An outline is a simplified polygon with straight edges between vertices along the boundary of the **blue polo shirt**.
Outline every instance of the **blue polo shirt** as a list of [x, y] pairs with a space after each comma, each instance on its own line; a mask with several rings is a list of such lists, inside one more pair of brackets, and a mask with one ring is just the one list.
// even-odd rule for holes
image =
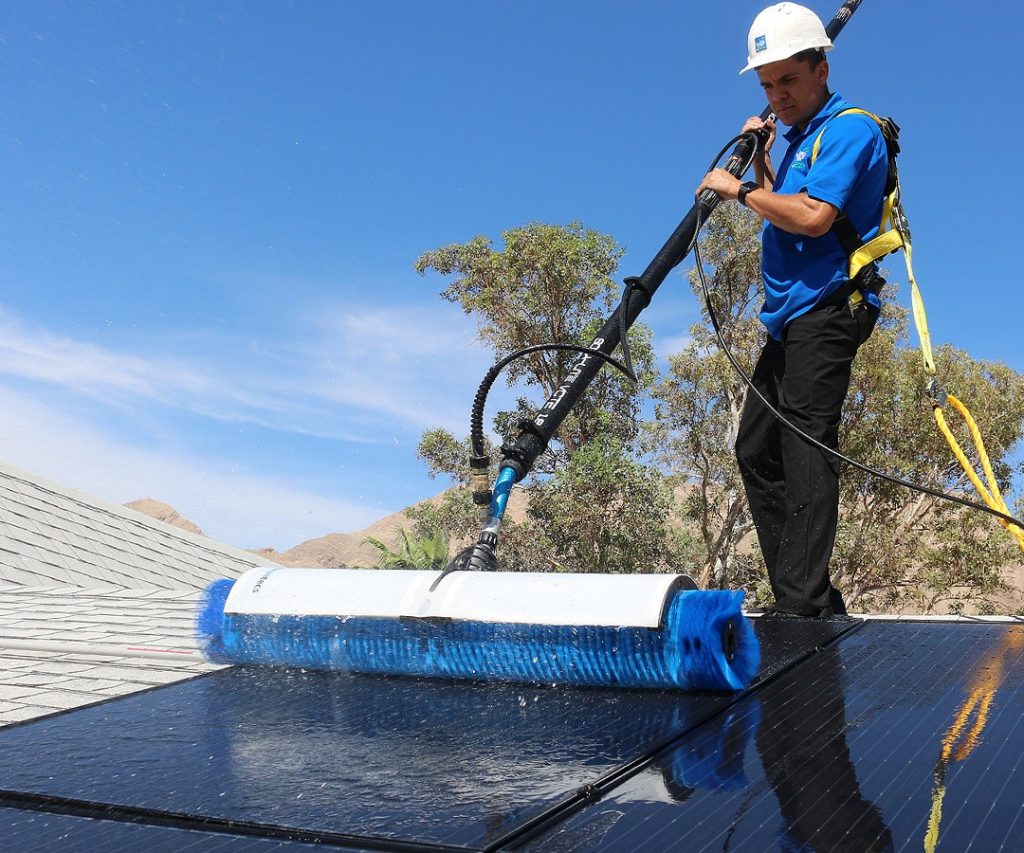
[[[794, 127], [785, 134], [789, 147], [777, 170], [774, 191], [785, 194], [804, 192], [845, 212], [865, 242], [878, 234], [888, 162], [885, 142], [877, 123], [867, 115], [851, 114], [829, 121], [838, 113], [852, 106], [834, 93], [821, 110], [802, 131]], [[765, 221], [762, 233], [762, 273], [766, 300], [759, 317], [773, 338], [780, 339], [787, 323], [810, 310], [827, 298], [847, 280], [848, 260], [835, 235], [830, 232], [817, 238], [789, 233]], [[823, 126], [824, 130], [817, 158], [811, 166], [812, 147]]]

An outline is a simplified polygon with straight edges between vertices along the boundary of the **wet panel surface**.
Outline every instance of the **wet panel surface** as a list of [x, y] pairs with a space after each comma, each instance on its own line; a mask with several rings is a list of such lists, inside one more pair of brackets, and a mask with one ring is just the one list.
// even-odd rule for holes
[[99, 819], [90, 817], [0, 807], [0, 825], [3, 829], [3, 849], [23, 853], [52, 853], [56, 851], [116, 851], [120, 853], [152, 853], [158, 851], [209, 853], [307, 853], [324, 848], [311, 844], [205, 832], [178, 828]]
[[[532, 817], [728, 706], [732, 696], [651, 691], [622, 691], [457, 683], [325, 673], [234, 668], [153, 692], [0, 731], [0, 775], [5, 789], [90, 802], [372, 838], [476, 846], [504, 837]], [[772, 672], [848, 626], [805, 622], [783, 632], [785, 639], [764, 644], [765, 667]], [[710, 748], [736, 750], [753, 731], [746, 716], [721, 715], [704, 729], [715, 732]], [[661, 783], [669, 792], [687, 788], [695, 757], [690, 754], [661, 768]], [[728, 784], [743, 767], [727, 761], [717, 770]], [[759, 626], [760, 632], [778, 633], [776, 626]]]
[[[871, 623], [752, 695], [733, 710], [735, 731], [755, 731], [740, 754], [720, 746], [721, 730], [701, 726], [651, 766], [532, 845], [537, 850], [762, 850], [775, 848], [806, 851], [961, 850], [1024, 850], [1024, 753], [1024, 625]], [[685, 767], [675, 791], [663, 783], [666, 767]]]

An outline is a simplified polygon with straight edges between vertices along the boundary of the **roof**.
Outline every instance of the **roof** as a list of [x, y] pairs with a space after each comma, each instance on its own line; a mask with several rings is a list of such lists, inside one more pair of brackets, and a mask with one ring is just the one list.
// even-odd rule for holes
[[86, 495], [0, 463], [0, 575], [5, 583], [27, 586], [69, 585], [91, 589], [109, 587], [119, 590], [199, 590], [218, 577], [235, 577], [249, 567], [277, 564], [258, 556], [166, 524], [129, 509]]
[[197, 675], [215, 668], [203, 661], [192, 638], [192, 618], [197, 598], [205, 585], [219, 577], [236, 577], [251, 567], [275, 565], [270, 561], [48, 481], [0, 463], [0, 726]]

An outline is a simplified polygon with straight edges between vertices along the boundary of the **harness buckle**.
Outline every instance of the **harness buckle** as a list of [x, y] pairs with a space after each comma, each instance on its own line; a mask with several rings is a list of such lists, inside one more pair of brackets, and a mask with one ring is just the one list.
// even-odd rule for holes
[[909, 222], [903, 210], [900, 198], [898, 194], [891, 210], [892, 225], [902, 237], [906, 245], [912, 243]]
[[847, 299], [847, 305], [851, 315], [855, 318], [859, 312], [865, 309], [866, 302], [861, 291], [858, 287], [854, 286], [850, 294]]
[[948, 394], [939, 382], [937, 378], [933, 376], [928, 382], [925, 389], [932, 401], [934, 405], [940, 408], [944, 408], [948, 402]]

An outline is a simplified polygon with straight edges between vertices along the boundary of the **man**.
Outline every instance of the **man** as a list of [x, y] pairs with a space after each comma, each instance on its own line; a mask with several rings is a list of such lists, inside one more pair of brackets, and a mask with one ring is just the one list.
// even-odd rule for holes
[[[829, 66], [824, 53], [833, 47], [819, 18], [807, 8], [786, 2], [765, 9], [755, 19], [748, 37], [748, 70], [755, 69], [776, 118], [790, 128], [785, 135], [790, 146], [773, 176], [769, 154], [775, 137], [775, 122], [749, 118], [743, 130], [760, 130], [766, 139], [755, 163], [755, 180], [744, 184], [721, 168], [706, 175], [697, 192], [710, 188], [725, 200], [739, 200], [765, 220], [762, 235], [762, 275], [766, 298], [760, 316], [769, 334], [752, 376], [756, 388], [793, 424], [828, 447], [837, 448], [840, 418], [855, 353], [874, 327], [880, 304], [874, 292], [861, 292], [854, 309], [849, 299], [859, 281], [848, 281], [848, 258], [831, 226], [842, 211], [864, 241], [878, 234], [888, 163], [885, 141], [873, 118], [860, 114], [837, 115], [851, 106], [828, 88]], [[774, 595], [773, 615], [823, 617], [846, 613], [842, 596], [831, 582], [828, 567], [834, 544], [838, 514], [838, 460], [782, 426], [754, 393], [748, 393], [736, 443], [737, 457]]]

